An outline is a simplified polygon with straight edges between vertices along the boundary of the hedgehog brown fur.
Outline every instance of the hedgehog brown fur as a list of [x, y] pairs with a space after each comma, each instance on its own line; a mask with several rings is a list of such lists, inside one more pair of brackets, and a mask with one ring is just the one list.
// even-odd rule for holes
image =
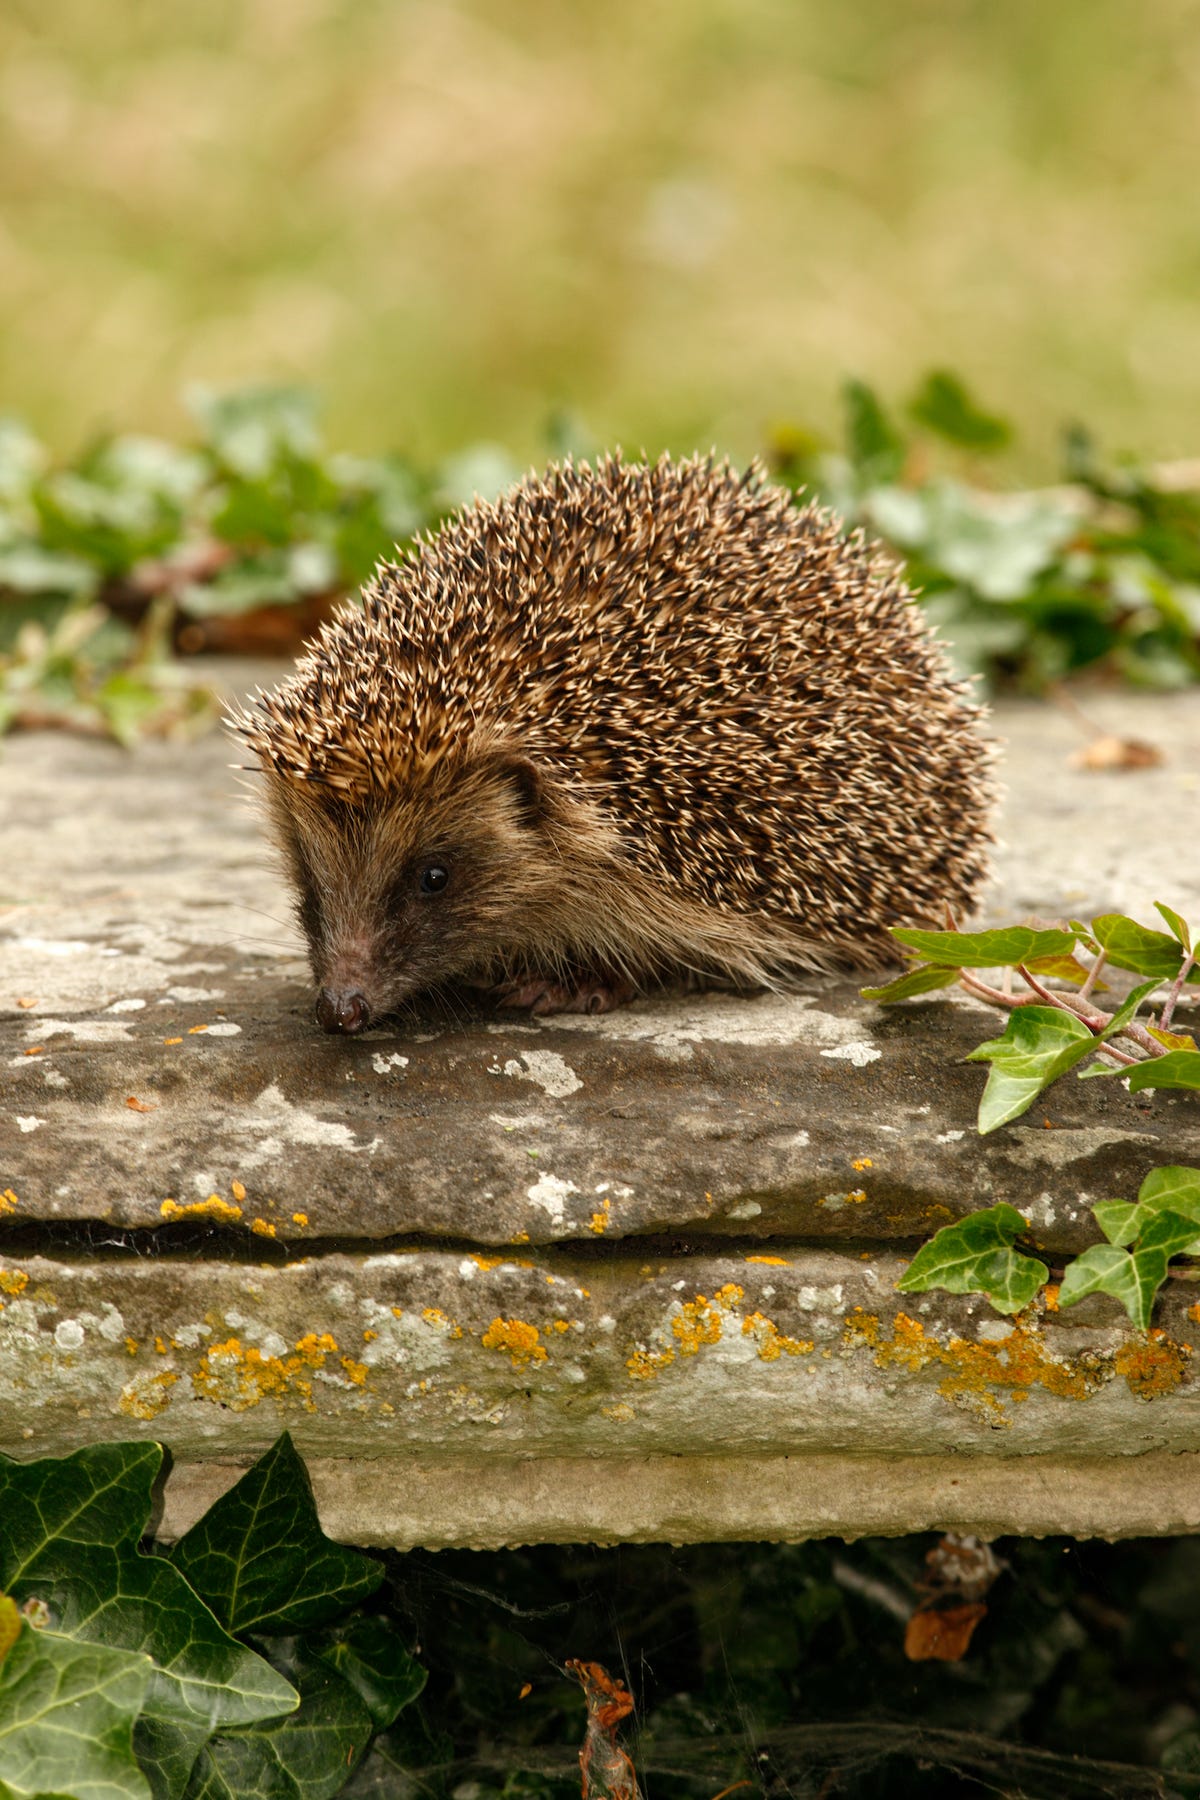
[[945, 904], [970, 912], [987, 869], [988, 756], [972, 706], [899, 578], [829, 514], [711, 458], [646, 465], [609, 458], [528, 478], [495, 504], [475, 503], [397, 565], [380, 566], [359, 607], [344, 608], [282, 687], [230, 721], [262, 761], [273, 825], [294, 880], [326, 1029], [356, 1031], [415, 991], [455, 978], [495, 988], [504, 1004], [597, 1010], [680, 974], [722, 984], [791, 987], [806, 968], [888, 961], [892, 923], [939, 920]]

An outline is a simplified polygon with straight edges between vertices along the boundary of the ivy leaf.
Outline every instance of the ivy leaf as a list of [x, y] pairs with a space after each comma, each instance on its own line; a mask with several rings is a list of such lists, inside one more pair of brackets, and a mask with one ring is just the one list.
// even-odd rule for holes
[[1178, 941], [1186, 952], [1190, 952], [1192, 947], [1190, 931], [1187, 922], [1175, 911], [1161, 902], [1155, 902], [1155, 907], [1167, 924], [1172, 934]]
[[0, 1794], [18, 1799], [57, 1792], [77, 1800], [151, 1800], [151, 1788], [133, 1756], [133, 1730], [153, 1671], [150, 1657], [105, 1645], [82, 1643], [52, 1630], [36, 1630], [26, 1623], [0, 1667]]
[[1116, 1199], [1111, 1201], [1095, 1203], [1092, 1208], [1093, 1215], [1110, 1244], [1120, 1246], [1130, 1244], [1139, 1233], [1139, 1209], [1137, 1204]]
[[884, 986], [860, 990], [862, 997], [884, 1004], [889, 1004], [921, 994], [954, 985], [959, 981], [960, 969], [928, 964], [909, 971]]
[[300, 1707], [288, 1718], [216, 1735], [200, 1754], [184, 1800], [329, 1800], [341, 1790], [376, 1730], [371, 1711], [350, 1683], [318, 1660], [306, 1658], [293, 1640], [276, 1640], [269, 1648], [284, 1661], [301, 1697]]
[[175, 1545], [169, 1560], [229, 1631], [237, 1634], [270, 1632], [323, 1623], [352, 1607], [380, 1584], [385, 1572], [382, 1563], [332, 1542], [321, 1531], [307, 1470], [285, 1431], [272, 1447]]
[[1148, 1329], [1155, 1297], [1166, 1277], [1170, 1257], [1187, 1250], [1196, 1237], [1196, 1222], [1168, 1211], [1156, 1214], [1140, 1234], [1132, 1252], [1112, 1243], [1089, 1247], [1068, 1265], [1059, 1294], [1059, 1307], [1070, 1306], [1093, 1292], [1105, 1292], [1122, 1303], [1136, 1329]]
[[[1110, 962], [1117, 966], [1147, 976], [1155, 976], [1159, 981], [1172, 978], [1178, 974], [1184, 954], [1178, 941], [1172, 936], [1141, 925], [1127, 916], [1113, 913], [1101, 915], [1092, 921], [1092, 929]], [[1188, 980], [1200, 978], [1194, 971]]]
[[1012, 1246], [1016, 1238], [1028, 1231], [1026, 1219], [1012, 1206], [1002, 1202], [939, 1230], [917, 1253], [895, 1285], [900, 1292], [920, 1292], [936, 1287], [953, 1293], [982, 1292], [1000, 1312], [1010, 1314], [1023, 1310], [1048, 1278], [1049, 1271], [1043, 1262], [1016, 1251]]
[[849, 456], [857, 471], [869, 484], [886, 484], [896, 481], [902, 472], [906, 452], [903, 440], [890, 421], [875, 393], [863, 382], [851, 379], [845, 383], [842, 391], [846, 417], [846, 430]]
[[[1081, 986], [1087, 979], [1089, 971], [1074, 954], [1059, 954], [1025, 959], [1025, 965], [1031, 973], [1041, 976], [1051, 976]], [[1107, 984], [1098, 979], [1093, 985], [1093, 992], [1107, 991]]]
[[325, 1644], [311, 1644], [315, 1654], [352, 1686], [371, 1713], [376, 1731], [388, 1728], [403, 1708], [412, 1702], [424, 1688], [428, 1672], [417, 1662], [394, 1627], [384, 1619], [360, 1614], [331, 1631]]
[[1130, 1092], [1134, 1093], [1149, 1089], [1166, 1088], [1200, 1090], [1200, 1052], [1193, 1050], [1173, 1050], [1158, 1058], [1151, 1058], [1132, 1067], [1127, 1071]]
[[1073, 933], [1060, 930], [1039, 930], [1025, 925], [971, 933], [926, 931], [909, 928], [892, 928], [892, 935], [901, 943], [939, 964], [958, 967], [995, 967], [1025, 963], [1034, 958], [1070, 954], [1076, 942]]
[[988, 1061], [993, 1065], [980, 1103], [978, 1121], [979, 1134], [986, 1134], [1025, 1112], [1035, 1097], [1096, 1047], [1096, 1037], [1075, 1015], [1050, 1006], [1021, 1006], [1010, 1015], [1003, 1036], [978, 1046], [966, 1059]]
[[1183, 1050], [1195, 1052], [1200, 1048], [1191, 1034], [1180, 1034], [1166, 1031], [1152, 1025], [1147, 1025], [1146, 1029], [1149, 1035], [1167, 1050]]
[[1005, 420], [980, 408], [970, 396], [961, 380], [949, 371], [935, 370], [926, 376], [909, 409], [914, 421], [953, 443], [976, 452], [995, 452], [1004, 448], [1011, 439], [1011, 428]]
[[296, 1705], [295, 1691], [266, 1661], [232, 1639], [168, 1560], [139, 1553], [138, 1541], [146, 1531], [162, 1450], [158, 1444], [118, 1443], [90, 1446], [68, 1457], [21, 1464], [0, 1456], [0, 1585], [19, 1601], [36, 1597], [49, 1607], [52, 1627], [72, 1640], [146, 1654], [153, 1664], [137, 1734], [138, 1753], [159, 1799], [180, 1793], [199, 1751], [213, 1730], [278, 1716]]
[[1100, 1034], [1100, 1041], [1107, 1040], [1116, 1034], [1132, 1020], [1142, 1002], [1159, 984], [1158, 978], [1151, 979], [1134, 987], [1113, 1014], [1108, 1024]]

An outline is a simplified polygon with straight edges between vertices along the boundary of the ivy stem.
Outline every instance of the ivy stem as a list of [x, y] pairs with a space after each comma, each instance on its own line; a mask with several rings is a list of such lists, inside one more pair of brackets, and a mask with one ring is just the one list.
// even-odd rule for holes
[[1081, 1001], [1086, 1001], [1090, 996], [1097, 980], [1107, 961], [1107, 952], [1101, 948], [1088, 972], [1085, 980], [1079, 990], [1078, 997]]
[[1172, 983], [1161, 1011], [1158, 1029], [1165, 1031], [1169, 1029], [1175, 1008], [1190, 972], [1196, 961], [1196, 949], [1188, 952], [1175, 979]]
[[1111, 1016], [1081, 1005], [1077, 996], [1072, 996], [1076, 1004], [1071, 1004], [1067, 997], [1055, 993], [1043, 986], [1024, 964], [1017, 964], [1017, 972], [1033, 991], [1047, 1004], [1073, 1013], [1093, 1031], [1102, 1031], [1110, 1021]]

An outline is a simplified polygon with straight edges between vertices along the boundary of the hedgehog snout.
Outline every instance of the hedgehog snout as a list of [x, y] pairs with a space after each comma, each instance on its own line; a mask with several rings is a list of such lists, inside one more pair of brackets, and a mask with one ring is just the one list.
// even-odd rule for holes
[[317, 1022], [326, 1032], [352, 1035], [362, 1032], [371, 1021], [371, 1009], [365, 995], [358, 988], [335, 989], [323, 987], [318, 997], [315, 1010]]

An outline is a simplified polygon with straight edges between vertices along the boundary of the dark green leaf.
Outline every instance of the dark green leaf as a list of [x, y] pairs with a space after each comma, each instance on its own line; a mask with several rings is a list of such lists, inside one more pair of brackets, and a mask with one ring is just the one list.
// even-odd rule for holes
[[1152, 976], [1148, 981], [1135, 986], [1112, 1015], [1108, 1024], [1100, 1033], [1100, 1041], [1108, 1040], [1121, 1030], [1132, 1020], [1141, 1004], [1155, 989], [1160, 983]]
[[179, 1793], [200, 1748], [214, 1729], [277, 1716], [295, 1705], [294, 1691], [269, 1665], [226, 1633], [171, 1563], [137, 1550], [151, 1511], [151, 1489], [163, 1455], [158, 1444], [117, 1444], [90, 1446], [69, 1457], [22, 1464], [0, 1457], [0, 1585], [20, 1601], [35, 1598], [49, 1606], [51, 1626], [71, 1639], [147, 1654], [154, 1664], [135, 1742], [159, 1795]]
[[289, 1674], [302, 1695], [299, 1708], [287, 1719], [216, 1735], [200, 1755], [186, 1793], [186, 1800], [329, 1800], [336, 1795], [361, 1757], [375, 1730], [371, 1712], [350, 1683], [319, 1662], [311, 1662], [301, 1656], [288, 1658]]
[[385, 1576], [382, 1563], [332, 1542], [321, 1531], [306, 1469], [285, 1431], [270, 1450], [176, 1544], [169, 1559], [228, 1629], [240, 1635], [322, 1623], [347, 1610], [375, 1589]]
[[326, 1640], [310, 1644], [315, 1653], [353, 1687], [371, 1714], [376, 1731], [388, 1728], [400, 1711], [422, 1692], [428, 1673], [413, 1656], [395, 1628], [382, 1618], [360, 1615], [333, 1629]]
[[133, 1730], [153, 1670], [149, 1657], [109, 1646], [83, 1643], [51, 1630], [36, 1630], [26, 1624], [0, 1668], [0, 1790], [22, 1798], [57, 1791], [79, 1800], [151, 1800], [151, 1788], [133, 1756]]
[[1074, 934], [1060, 930], [1039, 930], [1025, 925], [977, 932], [926, 931], [909, 928], [892, 928], [892, 935], [900, 942], [941, 965], [959, 967], [984, 967], [1015, 966], [1032, 958], [1070, 954], [1074, 946]]
[[946, 371], [938, 370], [928, 374], [910, 406], [911, 415], [917, 423], [958, 445], [979, 452], [993, 452], [1003, 449], [1011, 439], [1011, 428], [1004, 420], [981, 409], [970, 396], [960, 378]]
[[961, 970], [934, 965], [925, 965], [898, 977], [884, 986], [859, 990], [863, 997], [881, 1004], [890, 1004], [919, 994], [944, 988], [956, 984]]
[[1059, 1294], [1059, 1306], [1069, 1306], [1096, 1291], [1107, 1293], [1122, 1303], [1135, 1327], [1144, 1331], [1149, 1326], [1154, 1300], [1166, 1276], [1170, 1258], [1187, 1250], [1196, 1238], [1196, 1221], [1165, 1210], [1152, 1217], [1139, 1235], [1132, 1251], [1124, 1250], [1112, 1243], [1090, 1247], [1068, 1265]]

